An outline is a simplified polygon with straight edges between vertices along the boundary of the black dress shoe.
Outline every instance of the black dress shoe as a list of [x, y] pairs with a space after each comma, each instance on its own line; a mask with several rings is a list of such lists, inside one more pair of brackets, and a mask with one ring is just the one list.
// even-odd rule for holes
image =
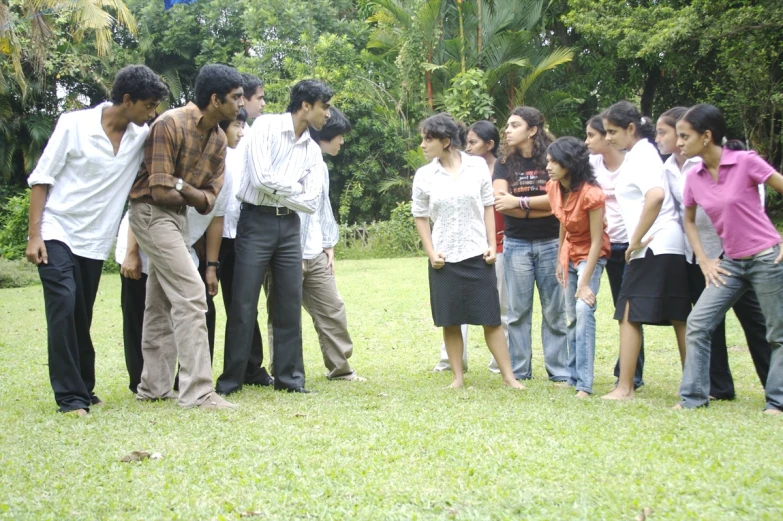
[[314, 392], [306, 389], [306, 388], [302, 386], [303, 387], [288, 388], [287, 391], [289, 393], [297, 393], [310, 394], [314, 394]]
[[274, 378], [268, 374], [264, 374], [256, 380], [249, 382], [245, 382], [245, 385], [258, 386], [262, 386], [266, 387], [274, 385]]

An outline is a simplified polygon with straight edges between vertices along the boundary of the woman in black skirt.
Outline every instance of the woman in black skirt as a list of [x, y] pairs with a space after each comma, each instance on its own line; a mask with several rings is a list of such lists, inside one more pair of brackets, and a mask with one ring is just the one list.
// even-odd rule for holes
[[422, 140], [421, 147], [426, 158], [432, 161], [417, 171], [413, 183], [412, 212], [415, 218], [417, 229], [430, 262], [429, 277], [431, 308], [435, 325], [443, 328], [443, 337], [453, 374], [452, 388], [463, 387], [462, 347], [461, 324], [483, 325], [487, 345], [498, 364], [505, 385], [515, 388], [524, 388], [513, 376], [507, 344], [501, 325], [498, 293], [493, 265], [496, 258], [493, 191], [487, 165], [483, 158], [470, 156], [457, 150], [461, 144], [459, 127], [449, 114], [438, 114], [423, 121], [420, 126]]
[[629, 264], [620, 289], [614, 318], [620, 321], [620, 373], [617, 388], [603, 397], [616, 400], [632, 398], [634, 394], [634, 374], [641, 343], [641, 325], [672, 325], [675, 330], [682, 364], [685, 358], [685, 324], [691, 308], [687, 280], [684, 237], [678, 214], [665, 177], [663, 163], [653, 143], [655, 136], [651, 121], [642, 117], [637, 108], [627, 101], [622, 101], [610, 107], [602, 116], [607, 142], [620, 150], [627, 150], [625, 162], [616, 180], [615, 193], [630, 241], [625, 256]]

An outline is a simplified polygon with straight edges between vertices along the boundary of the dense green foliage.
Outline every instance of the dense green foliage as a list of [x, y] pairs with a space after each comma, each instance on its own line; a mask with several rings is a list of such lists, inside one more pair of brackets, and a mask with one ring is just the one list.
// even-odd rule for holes
[[106, 97], [114, 72], [128, 63], [145, 63], [164, 76], [173, 94], [164, 106], [179, 106], [191, 97], [199, 66], [222, 61], [264, 78], [270, 112], [284, 109], [289, 87], [303, 77], [320, 77], [336, 88], [335, 104], [343, 109], [355, 125], [342, 154], [331, 160], [331, 199], [342, 223], [370, 222], [389, 218], [399, 202], [409, 199], [410, 180], [422, 157], [416, 154], [418, 121], [437, 110], [449, 110], [469, 123], [478, 118], [494, 118], [501, 126], [511, 106], [522, 102], [541, 108], [554, 135], [582, 135], [585, 119], [621, 98], [637, 101], [651, 117], [672, 106], [706, 102], [717, 104], [728, 116], [732, 136], [744, 139], [776, 166], [783, 164], [783, 4], [776, 0], [561, 0], [546, 2], [535, 0], [202, 0], [165, 11], [162, 0], [112, 0], [97, 4], [92, 0], [4, 0], [0, 5], [0, 179], [7, 187], [19, 189], [38, 158], [57, 116], [63, 111], [91, 105]]

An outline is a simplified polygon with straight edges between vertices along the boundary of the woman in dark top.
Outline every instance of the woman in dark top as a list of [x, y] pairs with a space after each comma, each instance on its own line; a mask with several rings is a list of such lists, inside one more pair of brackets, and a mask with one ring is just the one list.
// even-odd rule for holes
[[543, 314], [542, 325], [542, 339], [545, 365], [550, 381], [567, 382], [569, 378], [566, 321], [563, 291], [556, 278], [559, 237], [559, 223], [549, 210], [530, 209], [530, 197], [543, 196], [544, 205], [548, 206], [545, 187], [549, 177], [546, 171], [546, 150], [551, 141], [545, 132], [543, 115], [535, 108], [522, 106], [514, 109], [508, 120], [505, 132], [507, 149], [503, 158], [496, 162], [493, 177], [493, 186], [496, 197], [496, 209], [504, 215], [505, 224], [504, 241], [505, 279], [508, 302], [508, 326], [509, 346], [514, 374], [517, 379], [531, 379], [533, 288], [537, 285]]

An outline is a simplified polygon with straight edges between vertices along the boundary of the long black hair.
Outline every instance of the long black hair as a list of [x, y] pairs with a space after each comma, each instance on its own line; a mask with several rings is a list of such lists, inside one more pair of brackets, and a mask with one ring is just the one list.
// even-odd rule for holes
[[419, 125], [419, 130], [426, 138], [443, 139], [450, 139], [450, 144], [444, 149], [450, 150], [453, 145], [456, 149], [461, 149], [464, 143], [464, 137], [466, 133], [463, 125], [456, 122], [450, 114], [446, 113], [438, 113], [423, 120]]
[[643, 117], [635, 105], [625, 100], [613, 104], [601, 116], [616, 126], [626, 129], [633, 123], [636, 129], [635, 134], [638, 139], [646, 138], [651, 143], [655, 143], [655, 130], [651, 120], [647, 117]]
[[[516, 115], [524, 120], [527, 124], [529, 128], [537, 127], [537, 131], [533, 138], [533, 153], [532, 158], [534, 166], [537, 170], [545, 170], [546, 166], [546, 155], [547, 147], [551, 144], [552, 140], [551, 136], [545, 129], [545, 120], [543, 115], [537, 108], [526, 106], [518, 106], [512, 112], [510, 116]], [[501, 160], [501, 164], [508, 165], [508, 179], [509, 183], [513, 183], [515, 172], [522, 161], [522, 154], [515, 149], [507, 149], [505, 156]]]
[[559, 138], [552, 142], [547, 149], [547, 153], [554, 162], [556, 162], [566, 169], [570, 178], [570, 191], [578, 190], [585, 183], [594, 185], [598, 185], [595, 176], [593, 168], [589, 160], [589, 152], [584, 142], [577, 138], [568, 136]]
[[468, 132], [474, 132], [480, 139], [486, 143], [493, 140], [494, 146], [490, 152], [496, 157], [500, 143], [500, 135], [496, 126], [488, 120], [482, 120], [476, 122], [468, 128]]
[[605, 137], [606, 135], [606, 131], [603, 124], [603, 114], [599, 114], [592, 117], [588, 120], [588, 126], [592, 128]]
[[659, 120], [661, 120], [667, 125], [673, 128], [676, 128], [676, 124], [682, 117], [686, 113], [688, 109], [688, 107], [676, 106], [664, 112], [659, 116]]

